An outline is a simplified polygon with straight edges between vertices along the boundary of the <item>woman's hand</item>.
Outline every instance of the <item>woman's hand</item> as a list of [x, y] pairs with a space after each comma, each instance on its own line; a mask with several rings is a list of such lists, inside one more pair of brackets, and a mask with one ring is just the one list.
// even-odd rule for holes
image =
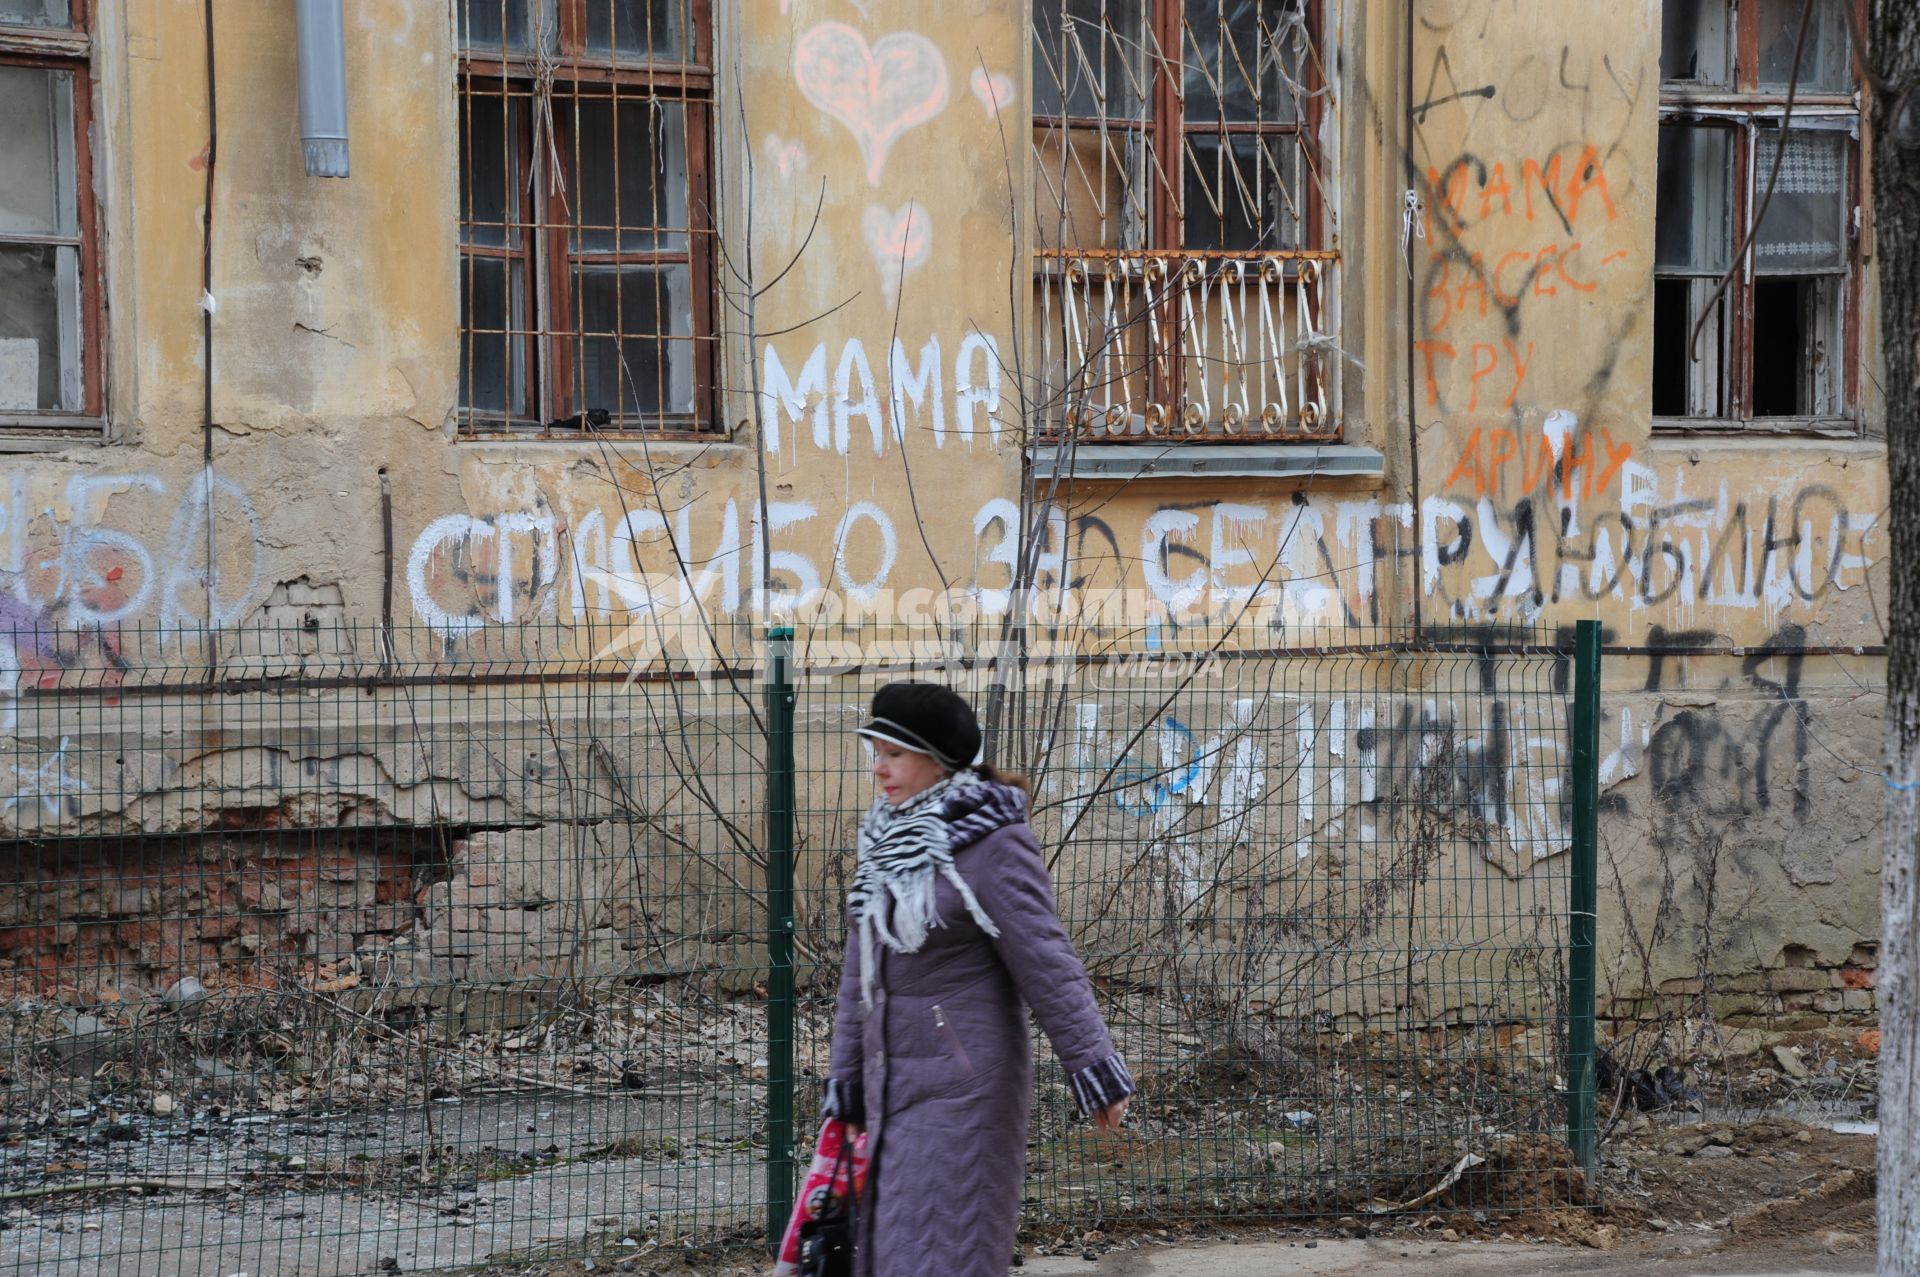
[[1129, 1097], [1124, 1097], [1108, 1106], [1095, 1111], [1092, 1115], [1097, 1129], [1104, 1134], [1116, 1133], [1120, 1128], [1129, 1103]]

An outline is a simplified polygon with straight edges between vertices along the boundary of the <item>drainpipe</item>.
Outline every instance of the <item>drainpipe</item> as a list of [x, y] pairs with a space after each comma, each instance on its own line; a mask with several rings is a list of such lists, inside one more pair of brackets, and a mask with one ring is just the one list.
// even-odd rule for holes
[[347, 96], [344, 39], [343, 0], [296, 0], [299, 111], [306, 172], [309, 176], [346, 178], [349, 173]]

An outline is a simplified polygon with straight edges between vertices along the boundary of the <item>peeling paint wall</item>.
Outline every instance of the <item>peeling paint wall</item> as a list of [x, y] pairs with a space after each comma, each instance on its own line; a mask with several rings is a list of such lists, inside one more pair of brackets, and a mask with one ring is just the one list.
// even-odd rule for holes
[[[245, 627], [311, 607], [370, 621], [390, 584], [398, 617], [463, 645], [532, 619], [583, 628], [694, 600], [707, 611], [782, 610], [819, 588], [874, 608], [911, 590], [966, 589], [985, 613], [1006, 607], [1020, 535], [1027, 256], [1013, 210], [1029, 208], [1026, 6], [922, 1], [850, 8], [812, 0], [745, 0], [717, 6], [719, 223], [729, 256], [721, 411], [729, 433], [708, 443], [456, 442], [453, 431], [458, 312], [455, 54], [446, 5], [381, 0], [354, 6], [347, 34], [355, 175], [346, 182], [307, 179], [299, 168], [290, 7], [228, 6], [217, 11], [218, 142], [210, 210], [202, 9], [197, 0], [103, 3], [95, 55], [109, 302], [109, 440], [0, 461], [0, 607], [13, 630], [44, 635], [104, 625]], [[1847, 652], [1880, 643], [1886, 476], [1870, 398], [1861, 440], [1678, 438], [1651, 430], [1651, 288], [1659, 20], [1654, 0], [1597, 10], [1565, 0], [1420, 0], [1409, 50], [1397, 17], [1330, 0], [1341, 112], [1336, 175], [1347, 440], [1387, 455], [1383, 480], [1158, 480], [1077, 487], [1043, 515], [1039, 583], [1135, 589], [1168, 611], [1230, 617], [1255, 604], [1264, 625], [1474, 625], [1600, 618], [1621, 654], [1608, 663], [1604, 906], [1620, 988], [1798, 965], [1846, 967], [1876, 933], [1878, 659]], [[202, 214], [211, 216], [212, 347], [201, 332]], [[1631, 952], [1660, 898], [1676, 902], [1640, 973]], [[383, 551], [382, 483], [391, 495], [393, 556]], [[212, 430], [201, 413], [211, 358]], [[40, 650], [0, 655], [31, 670]]]
[[[1880, 660], [1844, 654], [1883, 641], [1885, 465], [1871, 390], [1861, 407], [1869, 438], [1851, 441], [1656, 436], [1651, 429], [1653, 225], [1660, 7], [1652, 2], [1552, 14], [1493, 0], [1418, 5], [1413, 57], [1414, 169], [1426, 182], [1425, 240], [1413, 240], [1413, 394], [1430, 537], [1423, 568], [1458, 551], [1471, 563], [1465, 590], [1431, 594], [1433, 621], [1536, 615], [1555, 624], [1595, 615], [1625, 653], [1608, 660], [1601, 902], [1611, 987], [1686, 996], [1762, 970], [1819, 966], [1820, 996], [1720, 1008], [1727, 1013], [1865, 1010], [1863, 987], [1841, 996], [1842, 969], [1877, 940]], [[1714, 647], [1745, 649], [1729, 656], [1667, 656]], [[1863, 349], [1874, 350], [1870, 279]]]

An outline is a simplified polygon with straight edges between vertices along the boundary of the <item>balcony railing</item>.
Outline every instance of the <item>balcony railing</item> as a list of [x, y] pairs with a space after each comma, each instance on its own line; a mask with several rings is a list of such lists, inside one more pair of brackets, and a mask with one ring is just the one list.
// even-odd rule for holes
[[1325, 251], [1169, 253], [1051, 250], [1038, 254], [1037, 318], [1050, 385], [1042, 432], [1055, 440], [1067, 433], [1084, 442], [1325, 442], [1339, 440], [1337, 344], [1328, 315], [1335, 293], [1337, 254]]

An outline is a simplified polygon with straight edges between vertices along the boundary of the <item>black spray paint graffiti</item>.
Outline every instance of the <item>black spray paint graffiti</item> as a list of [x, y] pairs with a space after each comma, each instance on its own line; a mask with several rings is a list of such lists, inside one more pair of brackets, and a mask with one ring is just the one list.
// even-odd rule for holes
[[1485, 703], [1485, 722], [1473, 731], [1454, 714], [1442, 714], [1436, 705], [1402, 705], [1390, 725], [1361, 728], [1354, 739], [1364, 767], [1376, 768], [1384, 779], [1370, 798], [1374, 805], [1413, 803], [1451, 816], [1455, 832], [1465, 835], [1477, 851], [1490, 851], [1502, 832], [1514, 827], [1513, 765], [1515, 750], [1508, 701], [1497, 697]]
[[[1809, 707], [1800, 690], [1807, 634], [1801, 626], [1790, 623], [1742, 661], [1741, 674], [1749, 687], [1765, 694], [1764, 708], [1743, 723], [1734, 723], [1717, 707], [1684, 707], [1657, 724], [1646, 747], [1646, 765], [1655, 811], [1692, 813], [1716, 821], [1731, 821], [1762, 813], [1785, 812], [1798, 825], [1811, 817]], [[1693, 647], [1707, 635], [1697, 631], [1667, 633], [1655, 628], [1653, 646]], [[1649, 666], [1646, 691], [1659, 691], [1665, 664], [1656, 658]]]
[[1494, 571], [1472, 577], [1470, 590], [1446, 589], [1448, 576], [1429, 572], [1429, 582], [1456, 619], [1467, 620], [1516, 603], [1523, 611], [1568, 601], [1627, 600], [1641, 605], [1698, 604], [1779, 611], [1819, 601], [1862, 580], [1872, 561], [1865, 544], [1878, 518], [1856, 512], [1836, 488], [1813, 482], [1759, 504], [1724, 498], [1627, 505], [1580, 514], [1571, 503], [1561, 503], [1543, 533], [1535, 496], [1522, 497], [1503, 508], [1484, 498], [1472, 507], [1437, 499], [1428, 501], [1431, 564], [1442, 570], [1466, 562], [1477, 546]]
[[1473, 503], [1432, 496], [1420, 505], [1421, 538], [1415, 539], [1413, 506], [1372, 500], [1324, 502], [1296, 493], [1290, 505], [1273, 507], [1204, 502], [1162, 504], [1146, 515], [1138, 530], [1120, 530], [1100, 514], [1051, 513], [1040, 532], [1038, 591], [1081, 593], [1145, 583], [1176, 621], [1183, 613], [1230, 619], [1263, 602], [1272, 625], [1382, 625], [1393, 580], [1404, 579], [1439, 605], [1434, 614], [1453, 624], [1535, 620], [1550, 605], [1609, 601], [1685, 608], [1708, 606], [1780, 616], [1862, 582], [1873, 560], [1869, 541], [1878, 518], [1857, 512], [1833, 486], [1814, 482], [1763, 501], [1659, 500], [1647, 473], [1628, 464], [1617, 502], [1580, 507], [1544, 490], [1503, 503], [1488, 495]]
[[[1540, 648], [1515, 651], [1516, 631], [1502, 626], [1441, 626], [1427, 634], [1435, 648], [1429, 689], [1383, 688], [1372, 694], [1293, 696], [1270, 688], [1226, 703], [1220, 699], [1249, 672], [1228, 659], [1208, 673], [1215, 685], [1181, 698], [1151, 730], [1098, 733], [1096, 706], [1082, 704], [1073, 749], [1072, 806], [1103, 796], [1121, 816], [1146, 822], [1179, 853], [1186, 871], [1240, 843], [1296, 857], [1412, 842], [1470, 853], [1516, 877], [1568, 848], [1574, 821], [1568, 695], [1572, 689], [1572, 626], [1548, 640], [1554, 665], [1543, 667]], [[1764, 646], [1743, 652], [1736, 680], [1750, 694], [1727, 708], [1695, 703], [1653, 712], [1653, 728], [1629, 742], [1638, 698], [1627, 697], [1603, 715], [1601, 818], [1610, 821], [1647, 817], [1655, 845], [1679, 853], [1704, 828], [1727, 828], [1769, 811], [1796, 826], [1811, 820], [1810, 749], [1817, 745], [1803, 686], [1808, 636], [1799, 625], [1785, 625]], [[1631, 658], [1648, 660], [1640, 698], [1668, 697], [1681, 659], [1710, 654], [1714, 634], [1656, 628]], [[1641, 786], [1616, 788], [1614, 782], [1643, 774]]]
[[[1536, 655], [1488, 657], [1473, 671], [1457, 669], [1426, 695], [1382, 688], [1380, 694], [1298, 698], [1276, 693], [1233, 700], [1217, 728], [1190, 727], [1184, 716], [1215, 717], [1218, 688], [1200, 695], [1128, 738], [1098, 735], [1096, 707], [1083, 705], [1073, 753], [1078, 773], [1071, 788], [1079, 802], [1105, 792], [1121, 814], [1150, 822], [1160, 836], [1219, 840], [1224, 829], [1266, 848], [1291, 848], [1298, 859], [1357, 840], [1363, 847], [1398, 841], [1420, 825], [1426, 839], [1460, 846], [1520, 874], [1534, 860], [1565, 851], [1567, 739], [1559, 698], [1527, 672], [1542, 668]], [[1125, 753], [1110, 763], [1116, 745]]]
[[[1582, 41], [1529, 47], [1530, 13], [1503, 0], [1466, 1], [1417, 18], [1426, 34], [1422, 91], [1411, 108], [1406, 181], [1424, 209], [1425, 255], [1413, 301], [1426, 406], [1442, 413], [1502, 411], [1519, 423], [1531, 397], [1521, 395], [1527, 372], [1541, 354], [1564, 376], [1571, 361], [1594, 360], [1579, 399], [1561, 399], [1585, 420], [1598, 416], [1625, 339], [1642, 318], [1642, 307], [1627, 307], [1613, 339], [1564, 350], [1550, 329], [1536, 342], [1523, 335], [1531, 312], [1598, 289], [1604, 276], [1636, 269], [1630, 245], [1611, 233], [1617, 214], [1611, 187], [1633, 185], [1636, 166], [1620, 154], [1655, 75], [1649, 58], [1629, 59]], [[1465, 368], [1467, 389], [1456, 403], [1445, 387], [1457, 386]]]

